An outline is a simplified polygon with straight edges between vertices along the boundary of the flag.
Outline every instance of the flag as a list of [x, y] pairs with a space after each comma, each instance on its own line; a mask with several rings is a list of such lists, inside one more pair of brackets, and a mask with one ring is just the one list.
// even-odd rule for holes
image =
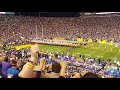
[[81, 42], [83, 42], [83, 38], [81, 38]]
[[106, 40], [102, 40], [102, 44], [106, 44]]
[[83, 42], [83, 38], [78, 38], [77, 41], [78, 42], [80, 43]]
[[80, 38], [79, 39], [78, 37], [77, 42], [80, 42]]
[[100, 43], [101, 43], [101, 39], [97, 39], [97, 42]]
[[111, 41], [110, 40], [109, 45], [113, 45], [113, 42]]
[[94, 40], [90, 39], [89, 38], [88, 43], [92, 43], [93, 41]]

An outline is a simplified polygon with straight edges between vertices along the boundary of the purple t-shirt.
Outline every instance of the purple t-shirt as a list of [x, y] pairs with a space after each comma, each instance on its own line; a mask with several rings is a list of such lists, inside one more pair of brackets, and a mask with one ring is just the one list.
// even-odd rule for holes
[[2, 74], [7, 75], [7, 70], [11, 67], [13, 66], [8, 62], [4, 61], [2, 64]]

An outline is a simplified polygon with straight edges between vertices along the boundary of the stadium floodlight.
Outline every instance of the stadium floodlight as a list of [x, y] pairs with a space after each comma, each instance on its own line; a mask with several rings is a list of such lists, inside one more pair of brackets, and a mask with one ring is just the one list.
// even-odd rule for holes
[[13, 12], [0, 12], [0, 14], [4, 14], [11, 15], [15, 15], [15, 13]]
[[100, 12], [98, 13], [95, 14], [116, 14], [120, 13], [120, 12]]
[[84, 12], [86, 13], [81, 13], [79, 14], [87, 16], [92, 15], [101, 15], [114, 14], [120, 14], [120, 12]]
[[5, 14], [5, 12], [0, 12], [0, 14]]
[[85, 15], [91, 15], [93, 13], [85, 13]]

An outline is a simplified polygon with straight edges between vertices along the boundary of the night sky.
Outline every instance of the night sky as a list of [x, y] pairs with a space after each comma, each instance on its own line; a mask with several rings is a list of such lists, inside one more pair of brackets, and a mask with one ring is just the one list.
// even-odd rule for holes
[[79, 12], [18, 12], [14, 13], [17, 15], [30, 16], [42, 16], [45, 17], [43, 16], [48, 17], [46, 16], [51, 17], [70, 17], [79, 16]]

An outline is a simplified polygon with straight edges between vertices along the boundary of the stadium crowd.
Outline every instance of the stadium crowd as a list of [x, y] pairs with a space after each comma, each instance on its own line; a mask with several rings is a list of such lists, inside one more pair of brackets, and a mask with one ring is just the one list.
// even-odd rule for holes
[[78, 37], [82, 37], [83, 39], [87, 41], [90, 38], [94, 40], [98, 39], [96, 38], [104, 39], [108, 41], [112, 40], [115, 42], [119, 42], [120, 34], [119, 26], [120, 27], [119, 22], [120, 17], [119, 16], [115, 16], [97, 17], [90, 17], [84, 16], [71, 18], [67, 18], [63, 17], [64, 18], [50, 17], [33, 17], [25, 16], [27, 17], [21, 16], [13, 16], [1, 15], [0, 18], [0, 32], [1, 30], [0, 36], [1, 42], [7, 41], [8, 42], [17, 40], [19, 43], [19, 40], [23, 37], [30, 40], [36, 38], [36, 28], [37, 30], [37, 37], [40, 38], [42, 37], [42, 25], [43, 27], [43, 37], [48, 39], [52, 39], [57, 37], [60, 38], [64, 38], [72, 40], [76, 40]]
[[33, 45], [30, 49], [14, 50], [3, 52], [1, 50], [0, 57], [0, 74], [2, 78], [119, 78], [120, 76], [120, 67], [117, 62], [113, 63], [112, 64], [111, 60], [106, 60], [106, 61], [98, 59], [87, 58], [86, 59], [84, 55], [80, 55], [79, 58], [77, 58], [73, 55], [65, 54], [67, 55], [63, 54], [65, 53], [59, 54], [57, 52], [54, 54], [51, 52], [46, 52], [40, 51], [38, 45]]
[[[77, 58], [73, 55], [57, 54], [59, 53], [53, 54], [51, 50], [51, 52], [39, 52], [39, 49], [37, 45], [34, 45], [31, 49], [13, 50], [15, 49], [1, 51], [0, 54], [0, 72], [1, 78], [91, 78], [108, 78], [106, 77], [113, 78], [119, 78], [120, 76], [120, 71], [119, 62], [116, 62], [112, 63], [111, 60], [106, 60], [106, 61], [98, 59], [87, 58], [86, 59], [84, 55]], [[42, 17], [35, 17], [11, 16], [1, 15], [0, 18], [0, 43], [4, 45], [10, 44], [14, 42], [14, 44], [29, 43], [29, 41], [36, 38], [36, 28], [37, 30], [37, 37], [41, 39], [42, 33], [42, 25], [43, 27], [44, 38], [48, 39], [52, 39], [57, 37], [61, 38], [65, 38], [71, 40], [75, 40], [79, 37], [85, 38], [83, 39], [87, 41], [90, 37], [91, 39], [95, 40], [98, 38], [104, 39], [108, 41], [113, 40], [111, 41], [118, 42], [119, 42], [120, 31], [119, 28], [120, 27], [119, 22], [120, 17], [119, 16], [101, 17], [89, 17], [85, 16], [81, 17], [70, 18]]]

